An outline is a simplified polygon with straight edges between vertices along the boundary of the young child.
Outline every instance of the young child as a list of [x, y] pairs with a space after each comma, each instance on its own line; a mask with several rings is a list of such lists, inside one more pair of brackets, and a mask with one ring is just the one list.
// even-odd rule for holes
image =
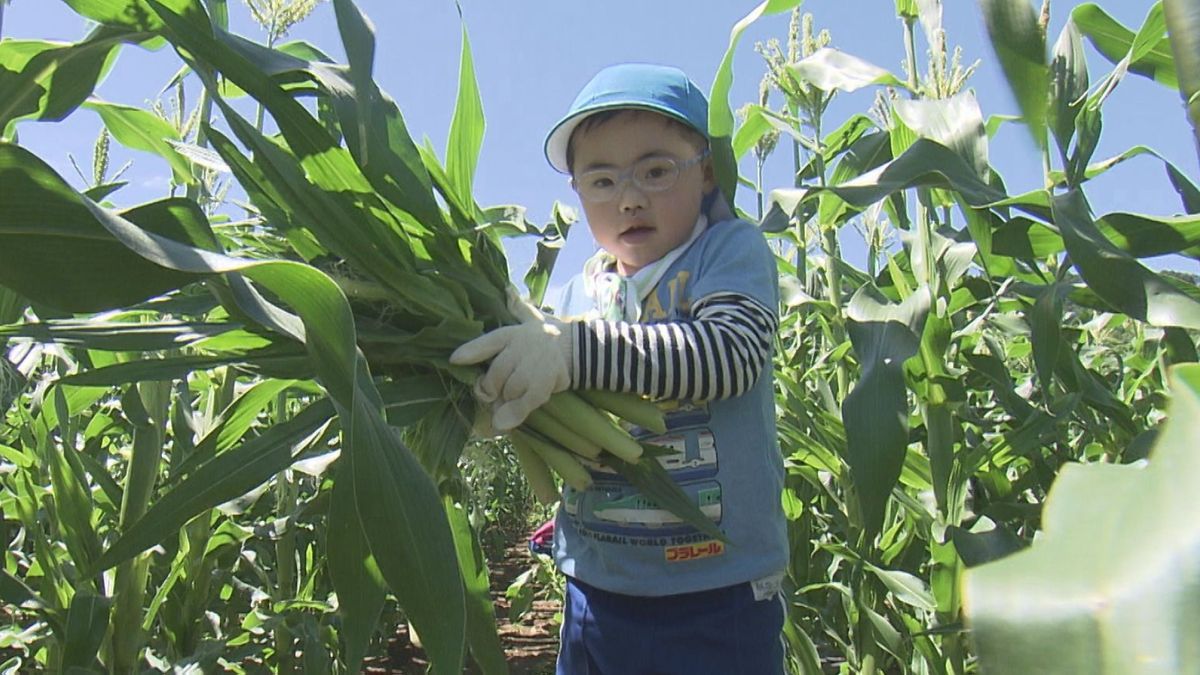
[[513, 428], [557, 390], [594, 388], [643, 394], [670, 407], [667, 435], [642, 439], [676, 451], [659, 459], [675, 481], [725, 533], [728, 544], [704, 535], [642, 496], [617, 474], [593, 465], [594, 486], [582, 493], [565, 487], [555, 526], [555, 559], [567, 582], [558, 670], [560, 674], [714, 673], [763, 675], [783, 672], [782, 624], [786, 615], [779, 586], [789, 556], [780, 496], [784, 473], [776, 436], [771, 353], [777, 324], [778, 290], [774, 256], [757, 227], [733, 217], [715, 182], [707, 130], [707, 102], [698, 88], [677, 68], [625, 63], [602, 70], [584, 88], [546, 140], [545, 153], [552, 167], [570, 175], [594, 238], [602, 249], [564, 289], [558, 318], [538, 315], [521, 325], [498, 329], [461, 347], [450, 359], [457, 363], [492, 362], [475, 387], [480, 399], [494, 404], [493, 426], [501, 430]]

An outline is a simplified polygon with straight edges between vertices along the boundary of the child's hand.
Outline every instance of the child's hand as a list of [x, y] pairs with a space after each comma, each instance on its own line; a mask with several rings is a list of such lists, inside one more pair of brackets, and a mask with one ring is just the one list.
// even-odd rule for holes
[[[570, 366], [573, 344], [569, 325], [544, 314], [517, 298], [510, 298], [510, 310], [524, 321], [518, 325], [499, 328], [462, 345], [451, 354], [450, 362], [457, 365], [477, 364], [492, 359], [488, 371], [475, 383], [475, 394], [481, 401], [494, 403], [492, 426], [501, 433], [519, 426], [531, 412], [545, 403], [551, 395], [568, 388], [570, 384]], [[520, 302], [520, 307], [511, 306]]]

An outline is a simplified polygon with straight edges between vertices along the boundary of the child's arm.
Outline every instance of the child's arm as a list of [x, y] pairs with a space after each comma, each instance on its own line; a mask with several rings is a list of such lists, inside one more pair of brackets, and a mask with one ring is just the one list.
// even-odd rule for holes
[[573, 388], [591, 388], [638, 393], [654, 398], [706, 401], [738, 396], [750, 388], [769, 361], [778, 321], [774, 313], [749, 296], [736, 293], [719, 293], [706, 296], [694, 304], [692, 320], [647, 324], [600, 320], [573, 323], [573, 356], [571, 384]]

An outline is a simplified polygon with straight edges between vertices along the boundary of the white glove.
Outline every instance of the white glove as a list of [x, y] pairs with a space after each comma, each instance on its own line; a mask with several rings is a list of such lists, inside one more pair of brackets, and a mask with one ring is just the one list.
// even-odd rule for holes
[[510, 293], [509, 308], [523, 323], [499, 328], [462, 345], [451, 354], [450, 362], [456, 365], [478, 364], [491, 359], [487, 372], [475, 382], [475, 396], [485, 403], [494, 403], [492, 424], [495, 429], [503, 432], [519, 426], [531, 412], [547, 402], [552, 394], [565, 390], [570, 386], [573, 343], [571, 326], [541, 312]]

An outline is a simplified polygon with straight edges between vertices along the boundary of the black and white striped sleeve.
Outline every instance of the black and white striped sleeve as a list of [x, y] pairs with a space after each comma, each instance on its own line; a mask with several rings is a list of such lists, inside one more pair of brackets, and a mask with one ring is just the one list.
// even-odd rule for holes
[[772, 344], [778, 323], [775, 313], [748, 296], [734, 293], [708, 295], [693, 305], [691, 320], [647, 324], [602, 320], [581, 321], [574, 324], [574, 357], [572, 365], [572, 385], [576, 388], [593, 388], [624, 392], [635, 392], [652, 398], [700, 401], [724, 399], [740, 395], [750, 389], [771, 359]]

